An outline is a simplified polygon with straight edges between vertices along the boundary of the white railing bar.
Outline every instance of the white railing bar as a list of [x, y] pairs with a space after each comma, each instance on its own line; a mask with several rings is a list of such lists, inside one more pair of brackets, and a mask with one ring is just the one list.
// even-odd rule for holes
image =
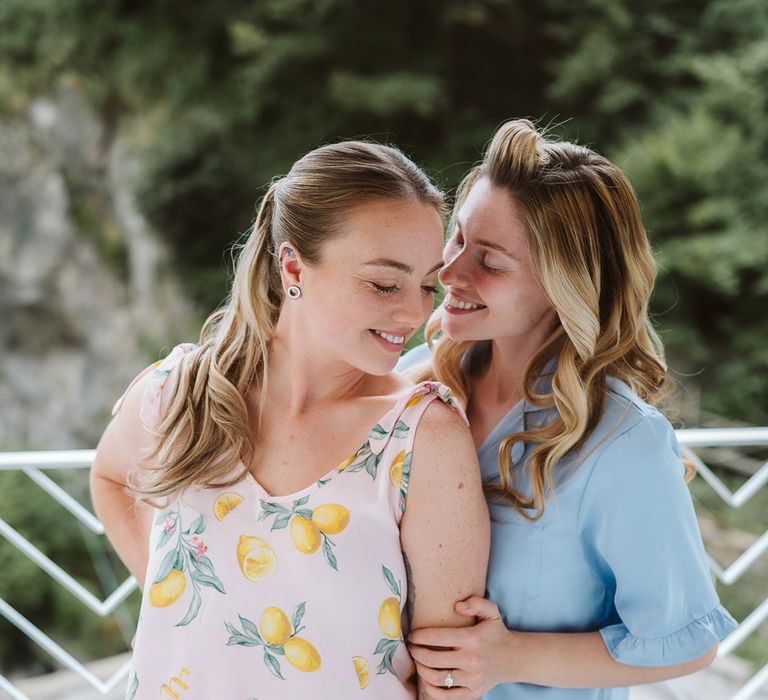
[[750, 428], [709, 428], [681, 429], [675, 431], [680, 444], [700, 447], [713, 446], [751, 446], [768, 445], [768, 427], [754, 427]]
[[739, 627], [724, 639], [721, 642], [718, 649], [718, 657], [728, 655], [737, 647], [768, 618], [768, 599], [766, 599], [745, 618], [740, 622]]
[[730, 700], [746, 700], [754, 695], [768, 680], [768, 663], [762, 669], [755, 674]]
[[59, 485], [49, 477], [41, 472], [37, 467], [26, 467], [22, 469], [27, 476], [58, 502], [73, 515], [85, 526], [96, 534], [101, 535], [105, 533], [102, 523], [88, 510], [84, 507]]
[[728, 567], [724, 569], [710, 556], [710, 562], [719, 580], [726, 585], [731, 585], [737, 581], [768, 548], [768, 529]]
[[30, 700], [30, 698], [17, 689], [13, 684], [0, 674], [0, 688], [6, 692], [11, 696], [12, 700]]
[[95, 456], [95, 450], [60, 450], [56, 451], [4, 452], [0, 454], [0, 470], [11, 470], [34, 466], [40, 468], [77, 468], [90, 467]]
[[12, 607], [0, 597], [0, 612], [7, 620], [13, 624], [60, 663], [78, 674], [87, 681], [103, 695], [111, 691], [116, 685], [128, 672], [130, 661], [122, 667], [106, 682], [100, 681], [95, 675], [46, 635], [38, 628]]
[[130, 576], [106, 601], [102, 602], [86, 589], [76, 580], [33, 545], [2, 519], [0, 519], [0, 535], [3, 536], [83, 603], [102, 618], [108, 615], [136, 588], [136, 579]]
[[[680, 429], [675, 431], [680, 444], [692, 447], [721, 446], [753, 446], [768, 445], [768, 427], [751, 427], [747, 428], [704, 428]], [[61, 450], [57, 451], [0, 452], [0, 470], [21, 468], [27, 466], [35, 466], [42, 468], [89, 467], [95, 455], [95, 450]]]
[[683, 455], [695, 462], [697, 470], [718, 495], [732, 507], [739, 508], [755, 495], [768, 481], [768, 462], [765, 463], [733, 494], [692, 449], [683, 446]]

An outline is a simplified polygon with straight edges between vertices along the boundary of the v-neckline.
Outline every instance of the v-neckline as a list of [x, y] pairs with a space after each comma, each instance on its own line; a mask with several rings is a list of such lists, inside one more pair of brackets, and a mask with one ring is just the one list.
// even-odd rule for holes
[[[259, 482], [250, 470], [246, 469], [245, 480], [250, 482], [253, 487], [262, 494], [262, 500], [273, 501], [296, 500], [309, 495], [322, 486], [326, 484], [337, 475], [344, 472], [338, 468], [352, 458], [356, 457], [370, 442], [370, 434], [376, 426], [381, 425], [391, 414], [397, 410], [404, 400], [423, 387], [428, 382], [423, 382], [405, 390], [391, 408], [385, 413], [369, 428], [366, 440], [347, 458], [333, 467], [318, 479], [301, 489], [291, 493], [278, 495], [272, 494]], [[239, 461], [238, 466], [245, 466], [243, 462]], [[391, 433], [390, 429], [387, 434]]]

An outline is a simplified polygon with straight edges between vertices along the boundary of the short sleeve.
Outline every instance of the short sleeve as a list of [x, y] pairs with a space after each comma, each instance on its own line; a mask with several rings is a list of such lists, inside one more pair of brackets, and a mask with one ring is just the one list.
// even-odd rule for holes
[[399, 358], [398, 362], [395, 368], [396, 371], [402, 373], [429, 359], [431, 352], [429, 347], [426, 342], [411, 349]]
[[139, 373], [130, 383], [123, 393], [114, 404], [112, 411], [113, 416], [119, 411], [127, 394], [134, 385], [151, 372], [151, 377], [143, 394], [140, 406], [140, 418], [145, 428], [151, 432], [159, 423], [164, 405], [167, 403], [169, 386], [170, 388], [169, 378], [183, 356], [197, 347], [191, 343], [183, 343], [174, 347], [164, 359], [154, 362]]
[[684, 471], [673, 429], [667, 420], [652, 408], [633, 425], [613, 439], [597, 458], [585, 492], [579, 515], [580, 539], [588, 562], [614, 599], [606, 601], [613, 622], [599, 630], [611, 656], [621, 663], [640, 666], [663, 666], [684, 663], [700, 656], [738, 625], [720, 603], [712, 581], [690, 494], [684, 480]]

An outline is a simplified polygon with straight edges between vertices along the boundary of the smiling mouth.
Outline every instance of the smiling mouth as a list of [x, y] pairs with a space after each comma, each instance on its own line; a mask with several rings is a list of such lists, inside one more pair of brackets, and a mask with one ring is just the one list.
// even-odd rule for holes
[[369, 332], [384, 340], [390, 345], [399, 349], [404, 346], [406, 339], [406, 335], [396, 335], [374, 329], [369, 329]]
[[445, 298], [444, 304], [448, 309], [465, 310], [477, 310], [487, 308], [486, 306], [462, 301], [451, 294], [447, 294]]

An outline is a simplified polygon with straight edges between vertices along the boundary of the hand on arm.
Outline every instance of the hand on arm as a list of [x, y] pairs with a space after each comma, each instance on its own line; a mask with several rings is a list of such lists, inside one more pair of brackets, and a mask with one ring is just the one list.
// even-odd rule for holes
[[482, 620], [470, 630], [418, 630], [410, 635], [413, 657], [428, 669], [422, 675], [429, 680], [429, 669], [455, 668], [457, 684], [468, 686], [466, 693], [433, 690], [434, 698], [474, 698], [500, 683], [525, 683], [565, 688], [592, 688], [626, 686], [660, 681], [694, 672], [710, 664], [717, 650], [717, 642], [733, 623], [717, 608], [718, 602], [711, 583], [690, 497], [685, 485], [671, 427], [661, 416], [645, 417], [606, 444], [595, 465], [582, 502], [577, 528], [585, 561], [614, 595], [613, 602], [621, 622], [595, 631], [579, 633], [524, 632], [504, 629], [493, 602], [473, 600], [467, 612]]
[[140, 457], [150, 449], [152, 437], [143, 426], [139, 414], [141, 400], [151, 373], [147, 373], [129, 388], [118, 411], [100, 439], [90, 473], [91, 495], [96, 514], [104, 525], [108, 538], [125, 565], [138, 581], [139, 587], [143, 587], [148, 559], [148, 541], [151, 524], [153, 508], [145, 504], [137, 503], [125, 490], [128, 474], [135, 469]]
[[[457, 609], [478, 617], [478, 624], [471, 628], [458, 630], [438, 629], [416, 630], [409, 635], [410, 649], [430, 694], [434, 699], [465, 700], [477, 698], [500, 683], [524, 683], [563, 688], [589, 688], [629, 686], [661, 681], [695, 672], [710, 664], [717, 652], [717, 643], [700, 657], [685, 663], [666, 666], [645, 667], [622, 664], [611, 657], [599, 632], [573, 633], [549, 633], [508, 631], [498, 616], [498, 609], [492, 601], [472, 597], [465, 605], [457, 604]], [[457, 669], [452, 674], [460, 687], [449, 690], [440, 687], [447, 668]]]
[[[484, 592], [489, 546], [489, 520], [475, 450], [468, 428], [461, 418], [443, 404], [433, 401], [422, 416], [415, 439], [406, 512], [401, 523], [401, 541], [408, 564], [409, 582], [409, 610], [412, 629], [437, 626], [451, 628], [470, 625], [474, 620], [454, 610], [455, 602]], [[428, 687], [420, 687], [420, 698], [431, 697]]]

